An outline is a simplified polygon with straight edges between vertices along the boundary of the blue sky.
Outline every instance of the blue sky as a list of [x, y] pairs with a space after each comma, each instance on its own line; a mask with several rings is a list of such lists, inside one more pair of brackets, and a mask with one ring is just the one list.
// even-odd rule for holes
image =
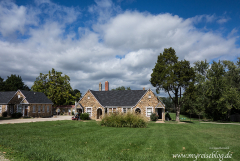
[[[114, 1], [106, 0], [90, 0], [86, 1], [72, 0], [0, 0], [0, 76], [5, 79], [12, 74], [16, 74], [21, 76], [26, 84], [31, 87], [39, 73], [46, 73], [53, 68], [66, 74], [71, 77], [71, 84], [74, 89], [78, 89], [84, 94], [87, 89], [98, 90], [98, 82], [110, 81], [110, 89], [120, 86], [129, 86], [133, 89], [151, 88], [155, 92], [149, 81], [152, 70], [159, 54], [166, 48], [172, 47], [176, 50], [177, 56], [181, 59], [186, 59], [192, 63], [199, 60], [228, 60], [235, 61], [240, 54], [239, 28], [240, 26], [240, 1], [234, 0], [228, 1], [224, 0], [203, 0], [199, 1], [187, 0], [182, 1], [178, 0], [150, 0], [146, 1], [130, 0], [118, 0]], [[161, 96], [167, 95], [162, 91]]]

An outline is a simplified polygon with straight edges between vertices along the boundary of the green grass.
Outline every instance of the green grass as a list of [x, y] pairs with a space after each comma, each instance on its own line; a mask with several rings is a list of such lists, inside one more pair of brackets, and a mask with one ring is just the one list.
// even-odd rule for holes
[[[0, 151], [5, 153], [5, 157], [16, 160], [57, 160], [61, 161], [70, 160], [76, 161], [77, 160], [140, 160], [183, 161], [181, 160], [191, 161], [195, 159], [173, 158], [172, 154], [210, 154], [214, 151], [218, 151], [218, 154], [227, 154], [230, 150], [233, 158], [223, 160], [240, 160], [240, 125], [234, 125], [201, 124], [197, 122], [181, 124], [173, 124], [149, 123], [147, 128], [125, 128], [103, 127], [99, 125], [99, 122], [91, 121], [81, 122], [83, 121], [52, 121], [50, 122], [43, 122], [16, 124], [4, 124], [0, 125]], [[209, 149], [212, 147], [229, 147], [229, 149]], [[199, 158], [196, 160], [220, 160], [218, 159], [203, 159]]]
[[[184, 115], [180, 114], [180, 121], [199, 121], [199, 118], [193, 118], [192, 115], [190, 119], [190, 115]], [[175, 121], [176, 119], [176, 113], [169, 113], [171, 118], [173, 118], [171, 119]]]

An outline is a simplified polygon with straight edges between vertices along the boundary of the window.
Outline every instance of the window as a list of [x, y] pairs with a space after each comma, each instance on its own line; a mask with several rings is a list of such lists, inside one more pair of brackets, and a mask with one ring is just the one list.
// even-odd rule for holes
[[148, 98], [151, 98], [151, 95], [149, 94]]
[[[8, 107], [8, 105], [6, 105], [6, 107], [5, 111], [7, 111]], [[1, 105], [0, 104], [0, 106], [1, 106]]]
[[116, 113], [116, 108], [113, 108], [113, 113]]
[[41, 106], [39, 104], [38, 109], [38, 113], [42, 112], [41, 111]]
[[91, 108], [87, 108], [87, 112], [89, 115], [90, 117], [91, 115], [92, 109]]
[[2, 113], [2, 105], [0, 105], [0, 113]]
[[152, 108], [147, 108], [147, 116], [150, 116], [152, 113]]
[[42, 112], [45, 112], [45, 106], [43, 104], [43, 106], [42, 109], [43, 107]]
[[33, 107], [33, 113], [37, 112], [36, 111], [36, 109], [34, 105]]
[[49, 104], [47, 107], [47, 112], [49, 112]]
[[131, 108], [123, 108], [122, 112], [123, 110], [123, 113], [127, 113], [130, 109]]
[[22, 113], [22, 105], [18, 105], [18, 112]]
[[88, 98], [89, 99], [90, 99], [89, 95]]
[[18, 100], [20, 97], [20, 95], [18, 95]]

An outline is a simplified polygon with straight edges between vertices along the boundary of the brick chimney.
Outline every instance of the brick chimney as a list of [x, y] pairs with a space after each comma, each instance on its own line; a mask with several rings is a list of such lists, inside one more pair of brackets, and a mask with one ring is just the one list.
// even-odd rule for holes
[[99, 86], [99, 91], [102, 91], [102, 85], [100, 81]]
[[145, 87], [143, 87], [143, 90], [145, 90]]
[[109, 91], [109, 82], [107, 81], [105, 81], [105, 91]]

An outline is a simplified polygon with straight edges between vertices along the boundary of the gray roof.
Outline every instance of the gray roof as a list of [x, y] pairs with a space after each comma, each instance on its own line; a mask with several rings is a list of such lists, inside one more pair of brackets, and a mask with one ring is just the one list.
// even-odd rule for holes
[[100, 103], [103, 106], [135, 106], [137, 103], [142, 97], [146, 92], [148, 90], [123, 90], [105, 91], [94, 91], [90, 90], [91, 92]]
[[0, 92], [0, 104], [7, 104], [14, 95], [16, 92], [17, 91], [7, 91], [5, 92]]
[[47, 97], [44, 93], [40, 92], [28, 91], [20, 90], [26, 98], [26, 100], [30, 103], [48, 103], [52, 104], [53, 102], [47, 98]]

